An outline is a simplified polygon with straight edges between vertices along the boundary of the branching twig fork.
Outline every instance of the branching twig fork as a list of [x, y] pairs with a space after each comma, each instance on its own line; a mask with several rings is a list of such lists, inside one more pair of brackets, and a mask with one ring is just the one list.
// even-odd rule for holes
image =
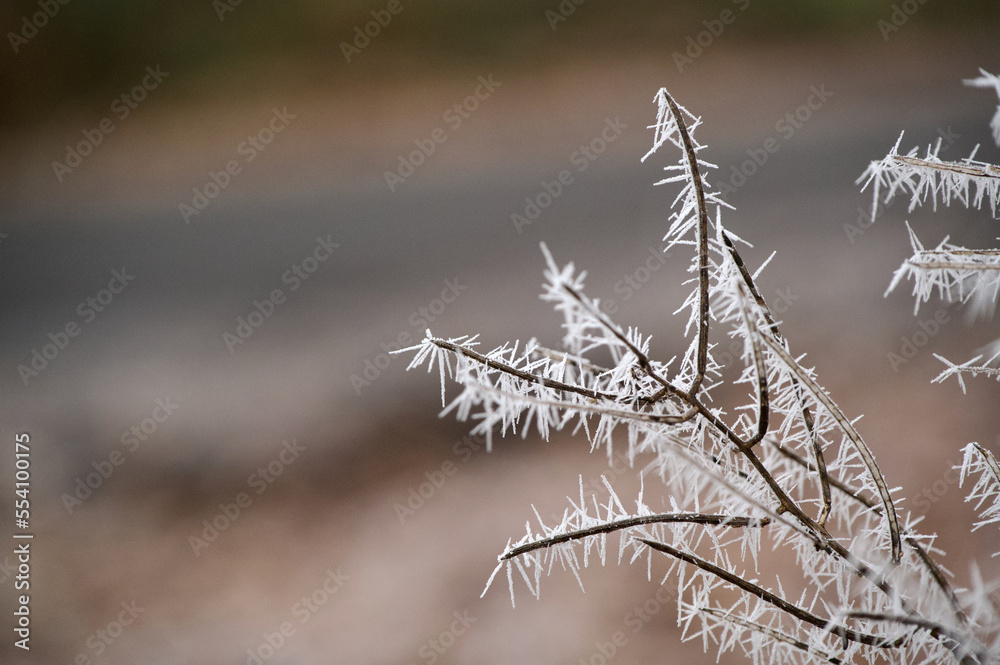
[[780, 597], [773, 593], [697, 556], [679, 550], [660, 542], [641, 538], [637, 540], [653, 549], [669, 555], [714, 575], [726, 582], [776, 607], [789, 615], [812, 625], [829, 631], [851, 641], [881, 648], [896, 648], [905, 642], [905, 638], [892, 639], [873, 635], [851, 629], [844, 626], [833, 625], [831, 620], [824, 619]]
[[789, 369], [795, 372], [800, 380], [815, 398], [837, 422], [840, 428], [852, 443], [859, 454], [879, 492], [889, 529], [892, 551], [892, 562], [898, 563], [901, 556], [901, 543], [898, 520], [893, 501], [881, 472], [871, 452], [851, 423], [840, 409], [798, 364], [785, 349], [782, 345], [764, 336], [761, 340], [786, 363]]
[[[904, 531], [902, 535], [905, 543], [912, 549], [934, 580], [947, 599], [956, 618], [962, 623], [967, 623], [968, 619], [959, 602], [955, 591], [944, 572], [920, 542]], [[882, 513], [881, 505], [861, 493], [859, 489], [851, 487], [839, 479], [831, 476], [829, 480], [830, 485], [841, 491], [850, 498], [877, 513]], [[815, 467], [809, 462], [776, 441], [768, 439], [778, 452], [810, 471], [815, 471]]]
[[[813, 417], [810, 408], [805, 402], [801, 385], [793, 375], [792, 384], [812, 446], [823, 503], [821, 511], [816, 521], [821, 526], [825, 526], [832, 509], [832, 499], [829, 476], [821, 445], [815, 430]], [[723, 231], [721, 236], [747, 288], [768, 325], [768, 330], [780, 345], [783, 341], [778, 325], [740, 254], [727, 233]], [[764, 436], [762, 435], [749, 445], [755, 445]]]

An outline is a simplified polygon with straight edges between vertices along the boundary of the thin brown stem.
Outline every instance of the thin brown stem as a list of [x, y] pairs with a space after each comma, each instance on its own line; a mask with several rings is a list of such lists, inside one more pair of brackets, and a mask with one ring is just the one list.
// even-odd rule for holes
[[974, 651], [967, 646], [968, 638], [954, 630], [935, 622], [919, 617], [882, 613], [858, 611], [852, 611], [844, 615], [850, 619], [859, 619], [913, 626], [926, 631], [935, 638], [943, 641], [953, 653], [958, 661], [964, 665], [969, 664], [986, 663], [985, 650], [980, 644]]
[[668, 380], [661, 376], [653, 369], [651, 359], [634, 344], [604, 314], [595, 308], [577, 291], [571, 286], [564, 284], [561, 286], [592, 316], [609, 332], [617, 338], [635, 357], [641, 369], [651, 378], [662, 386], [669, 394], [678, 396], [689, 402], [686, 394], [671, 384]]
[[680, 110], [671, 96], [663, 89], [664, 97], [675, 120], [684, 151], [690, 176], [690, 181], [695, 192], [698, 210], [697, 238], [698, 246], [699, 304], [699, 322], [696, 373], [688, 392], [693, 396], [697, 394], [706, 371], [710, 320], [709, 315], [709, 281], [710, 275], [708, 257], [708, 215], [704, 189], [697, 162], [696, 152]]
[[[831, 487], [836, 488], [863, 505], [880, 513], [881, 509], [880, 505], [876, 502], [861, 494], [861, 490], [851, 487], [839, 479], [833, 476], [829, 476], [828, 480]], [[768, 439], [778, 452], [811, 472], [815, 473], [816, 469], [815, 465], [784, 446], [773, 439]]]
[[817, 545], [825, 548], [826, 538], [817, 531], [816, 525], [789, 496], [773, 477], [751, 447], [744, 441], [704, 405], [696, 400], [692, 400], [692, 404], [704, 418], [728, 438], [751, 464], [761, 479], [768, 485], [779, 504], [779, 511], [791, 513], [811, 532]]
[[767, 526], [771, 520], [767, 518], [759, 518], [691, 513], [664, 513], [631, 517], [534, 541], [515, 547], [501, 555], [500, 560], [508, 560], [526, 553], [555, 545], [596, 535], [609, 533], [637, 526], [662, 523], [687, 523], [735, 528]]
[[703, 607], [698, 610], [713, 615], [753, 631], [761, 633], [774, 640], [788, 645], [820, 658], [835, 665], [842, 665], [842, 660], [812, 647], [806, 643], [782, 632], [715, 608]]
[[[792, 384], [803, 418], [804, 423], [811, 440], [818, 474], [823, 505], [816, 522], [824, 527], [832, 510], [832, 498], [829, 477], [821, 445], [814, 431], [814, 420], [809, 407], [805, 402], [801, 385], [793, 375]], [[784, 343], [777, 323], [740, 254], [728, 234], [723, 231], [722, 238], [746, 286], [768, 325], [769, 332], [773, 335], [778, 343]], [[762, 435], [750, 445], [754, 445], [762, 439]]]
[[982, 460], [986, 470], [995, 482], [1000, 485], [1000, 465], [993, 453], [974, 441], [972, 445]]
[[749, 310], [746, 302], [741, 297], [741, 310], [751, 343], [754, 364], [757, 381], [758, 403], [758, 420], [757, 433], [745, 443], [750, 448], [763, 439], [769, 428], [769, 392], [766, 369], [763, 360], [763, 355], [759, 338], [760, 334], [753, 316]]
[[595, 374], [602, 374], [612, 371], [608, 368], [602, 367], [590, 362], [583, 358], [578, 357], [568, 353], [541, 346], [536, 346], [533, 350], [534, 354], [545, 357], [560, 362], [564, 362], [577, 368], [582, 372], [591, 372]]
[[893, 155], [893, 160], [909, 165], [939, 171], [953, 172], [969, 176], [989, 178], [1000, 178], [1000, 167], [991, 165], [984, 165], [964, 164], [956, 162], [936, 162], [903, 155]]
[[906, 261], [910, 266], [924, 270], [960, 270], [972, 272], [981, 272], [1000, 271], [1000, 264], [973, 263], [947, 260], [934, 260], [919, 258], [911, 258]]
[[617, 396], [583, 387], [569, 384], [536, 375], [513, 367], [507, 364], [492, 359], [472, 349], [436, 337], [428, 340], [439, 347], [474, 360], [488, 367], [517, 377], [527, 382], [543, 385], [550, 388], [582, 395], [594, 399], [603, 399], [617, 402]]
[[[914, 552], [931, 575], [938, 587], [943, 593], [951, 606], [953, 613], [962, 624], [967, 623], [968, 619], [959, 602], [953, 587], [940, 567], [929, 554], [921, 543], [904, 531], [903, 540]], [[831, 476], [829, 480], [830, 485], [844, 493], [848, 497], [877, 513], [881, 513], [881, 505], [862, 494], [861, 490], [851, 487], [839, 479]], [[769, 440], [779, 453], [798, 464], [811, 471], [815, 472], [815, 467], [807, 460], [773, 440]]]
[[890, 534], [893, 563], [898, 563], [901, 556], [901, 543], [898, 520], [893, 501], [881, 472], [870, 450], [852, 424], [838, 407], [821, 388], [802, 369], [780, 343], [763, 336], [762, 341], [784, 362], [816, 399], [837, 422], [839, 427], [852, 443], [869, 472], [881, 498]]
[[641, 538], [638, 540], [653, 549], [662, 552], [712, 574], [743, 591], [761, 599], [795, 618], [838, 635], [846, 639], [860, 643], [881, 648], [896, 648], [904, 642], [900, 639], [894, 640], [861, 632], [842, 626], [833, 625], [831, 620], [822, 618], [780, 597], [773, 593], [697, 556], [680, 551], [663, 543]]
[[734, 244], [728, 234], [723, 230], [722, 237], [724, 242], [743, 280], [755, 302], [760, 309], [770, 329], [780, 336], [776, 322], [771, 312], [769, 307], [761, 294], [746, 265]]

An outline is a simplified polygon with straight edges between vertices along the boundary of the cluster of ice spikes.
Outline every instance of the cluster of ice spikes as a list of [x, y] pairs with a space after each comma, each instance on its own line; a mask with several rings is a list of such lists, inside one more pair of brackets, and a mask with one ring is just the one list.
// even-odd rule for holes
[[[858, 180], [866, 188], [872, 184], [873, 198], [872, 220], [881, 201], [888, 203], [898, 195], [909, 196], [909, 210], [930, 201], [936, 211], [938, 202], [948, 206], [954, 201], [967, 208], [989, 209], [995, 219], [1000, 211], [1000, 166], [975, 159], [980, 146], [976, 146], [969, 157], [957, 162], [944, 161], [940, 158], [941, 138], [921, 158], [915, 146], [905, 155], [898, 153], [903, 134], [883, 159], [872, 162]], [[913, 253], [896, 271], [886, 293], [890, 293], [905, 279], [912, 279], [915, 310], [934, 295], [946, 302], [962, 302], [970, 320], [993, 317], [1000, 294], [1000, 249], [973, 249], [949, 243], [947, 235], [934, 249], [927, 250], [907, 223]], [[965, 392], [963, 374], [992, 376], [1000, 380], [1000, 370], [990, 364], [1000, 359], [1000, 338], [969, 361], [958, 364], [934, 354], [949, 367], [934, 380], [939, 381], [954, 375]], [[1000, 99], [1000, 78], [981, 69], [981, 77], [966, 80], [965, 85], [995, 89]], [[1000, 105], [991, 123], [995, 141], [1000, 145]]]
[[[678, 311], [688, 310], [687, 351], [664, 362], [651, 357], [650, 337], [613, 321], [585, 291], [584, 276], [572, 263], [560, 266], [543, 244], [546, 281], [542, 295], [563, 317], [562, 351], [543, 346], [535, 339], [480, 350], [478, 336], [441, 338], [429, 332], [420, 344], [400, 352], [414, 352], [409, 368], [426, 367], [441, 374], [443, 414], [478, 421], [473, 432], [487, 436], [536, 430], [546, 438], [559, 429], [585, 433], [592, 450], [612, 451], [623, 446], [644, 487], [630, 510], [607, 480], [603, 492], [572, 498], [559, 522], [547, 524], [537, 512], [520, 539], [508, 541], [486, 588], [504, 571], [513, 604], [520, 583], [539, 598], [542, 577], [558, 567], [575, 575], [592, 561], [644, 562], [649, 579], [677, 588], [678, 620], [688, 638], [699, 638], [722, 651], [740, 650], [759, 663], [982, 663], [1000, 661], [1000, 612], [982, 585], [968, 592], [953, 587], [932, 537], [916, 531], [920, 519], [902, 511], [854, 420], [848, 417], [789, 346], [756, 284], [758, 273], [745, 264], [736, 246], [742, 241], [723, 227], [720, 212], [725, 206], [704, 174], [715, 166], [699, 158], [704, 148], [692, 135], [701, 122], [663, 90], [658, 93], [653, 148], [643, 159], [670, 145], [681, 154], [662, 183], [681, 183], [666, 236], [667, 247], [691, 248], [692, 291]], [[743, 341], [737, 383], [749, 387], [746, 403], [728, 409], [713, 397], [728, 375], [713, 354], [712, 332]], [[448, 403], [446, 380], [458, 382], [461, 392]], [[905, 180], [872, 176], [897, 191]], [[646, 498], [651, 484], [661, 490], [655, 502]], [[990, 500], [989, 490], [977, 486], [980, 495]]]

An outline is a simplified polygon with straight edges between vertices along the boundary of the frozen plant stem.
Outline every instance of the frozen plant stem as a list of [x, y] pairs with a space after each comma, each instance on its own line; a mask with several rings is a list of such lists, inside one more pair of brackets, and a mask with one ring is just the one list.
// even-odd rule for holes
[[699, 308], [698, 346], [697, 353], [697, 373], [689, 390], [690, 395], [696, 395], [705, 375], [707, 362], [708, 340], [710, 322], [709, 317], [709, 279], [708, 252], [708, 213], [702, 179], [698, 167], [698, 162], [691, 139], [678, 107], [670, 94], [664, 88], [661, 92], [676, 122], [690, 174], [690, 180], [694, 188], [698, 210], [698, 230], [697, 234], [698, 248]]
[[[693, 136], [701, 122], [662, 89], [655, 98], [658, 108], [653, 147], [644, 160], [669, 142], [681, 155], [662, 183], [681, 183], [665, 239], [668, 247], [692, 247], [693, 288], [681, 309], [689, 311], [687, 352], [664, 363], [649, 353], [650, 340], [635, 329], [618, 326], [584, 290], [584, 276], [571, 264], [559, 266], [545, 245], [546, 281], [542, 297], [564, 316], [564, 351], [551, 349], [531, 340], [479, 351], [478, 337], [441, 338], [428, 331], [422, 343], [401, 352], [414, 352], [409, 368], [425, 365], [440, 372], [444, 413], [478, 420], [473, 432], [487, 436], [536, 428], [543, 437], [566, 428], [584, 431], [594, 450], [626, 444], [630, 464], [647, 458], [635, 509], [627, 509], [608, 482], [606, 501], [585, 495], [583, 485], [558, 524], [528, 523], [523, 537], [506, 545], [486, 589], [503, 569], [514, 602], [514, 571], [536, 597], [542, 573], [558, 564], [575, 575], [593, 559], [607, 560], [609, 538], [618, 537], [618, 561], [644, 560], [651, 578], [654, 561], [666, 561], [679, 583], [678, 609], [681, 625], [728, 650], [738, 646], [758, 660], [779, 663], [882, 661], [894, 663], [956, 662], [968, 665], [1000, 661], [1000, 615], [979, 591], [958, 593], [949, 581], [931, 537], [917, 533], [915, 519], [899, 511], [873, 453], [856, 428], [783, 337], [752, 272], [736, 248], [742, 240], [722, 226], [721, 210], [727, 207], [704, 176], [713, 166], [698, 155], [704, 148]], [[726, 382], [709, 333], [725, 328], [743, 345], [741, 374], [734, 383], [750, 386], [749, 402], [731, 413], [718, 405], [712, 393]], [[780, 576], [771, 587], [753, 575], [765, 543], [793, 552], [803, 590], [796, 600], [786, 595]], [[969, 471], [978, 475], [982, 503], [993, 500], [991, 466], [985, 461]], [[644, 498], [647, 476], [663, 482], [665, 508], [652, 509]], [[736, 588], [741, 600], [723, 607], [711, 602], [718, 587]], [[463, 388], [449, 404], [444, 386], [449, 376]], [[978, 178], [993, 177], [986, 168], [967, 162]], [[898, 188], [901, 182], [886, 180], [885, 187]], [[596, 353], [611, 360], [591, 361]]]
[[842, 626], [831, 626], [831, 621], [817, 616], [738, 576], [709, 562], [661, 543], [640, 538], [642, 543], [655, 550], [662, 552], [699, 568], [718, 577], [748, 593], [759, 598], [802, 621], [832, 632], [842, 637], [859, 643], [882, 648], [900, 646], [904, 641], [899, 638], [891, 642], [885, 638], [858, 632]]
[[684, 514], [655, 514], [623, 519], [559, 535], [513, 548], [500, 556], [500, 560], [508, 560], [535, 550], [600, 534], [606, 534], [641, 525], [675, 523], [687, 523], [707, 525], [720, 525], [736, 528], [765, 526], [770, 523], [770, 518], [734, 517], [722, 515]]

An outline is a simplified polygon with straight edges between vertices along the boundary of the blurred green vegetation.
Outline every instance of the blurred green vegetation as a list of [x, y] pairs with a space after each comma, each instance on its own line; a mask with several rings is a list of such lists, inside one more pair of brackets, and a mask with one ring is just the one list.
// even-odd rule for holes
[[[174, 77], [171, 83], [191, 91], [233, 89], [280, 64], [290, 71], [321, 72], [321, 85], [353, 85], [367, 78], [503, 60], [530, 67], [561, 51], [597, 53], [642, 47], [671, 51], [683, 47], [684, 39], [704, 29], [703, 20], [717, 18], [721, 9], [748, 6], [732, 29], [744, 40], [786, 38], [834, 37], [866, 32], [880, 39], [875, 21], [888, 18], [898, 0], [788, 0], [632, 1], [585, 0], [554, 33], [544, 13], [574, 0], [508, 0], [500, 3], [481, 0], [399, 0], [404, 9], [378, 37], [379, 54], [366, 52], [348, 66], [339, 45], [352, 38], [354, 28], [372, 20], [371, 11], [384, 9], [390, 0], [286, 0], [277, 4], [250, 0], [177, 0], [171, 3], [139, 3], [126, 0], [16, 0], [0, 7], [6, 38], [0, 71], [0, 123], [17, 125], [39, 121], [76, 104], [111, 99], [139, 81], [145, 66], [159, 64]], [[932, 30], [959, 30], [1000, 36], [1000, 1], [982, 0], [948, 3], [907, 0], [919, 9], [908, 23]], [[39, 1], [59, 12], [14, 54], [10, 34], [22, 32], [24, 18], [41, 11]]]

